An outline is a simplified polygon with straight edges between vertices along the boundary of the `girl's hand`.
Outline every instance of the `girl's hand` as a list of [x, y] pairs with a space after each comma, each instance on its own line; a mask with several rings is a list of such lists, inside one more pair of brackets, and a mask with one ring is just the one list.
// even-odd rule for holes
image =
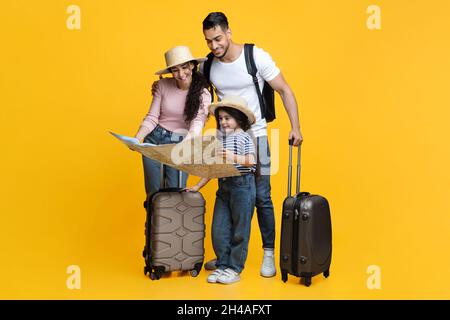
[[229, 160], [232, 164], [234, 162], [235, 154], [232, 152], [228, 150], [222, 148], [218, 150], [217, 154], [218, 156], [224, 158], [222, 159], [228, 162]]
[[198, 185], [194, 185], [194, 186], [187, 188], [183, 189], [183, 191], [190, 192], [197, 192], [201, 189], [200, 188]]

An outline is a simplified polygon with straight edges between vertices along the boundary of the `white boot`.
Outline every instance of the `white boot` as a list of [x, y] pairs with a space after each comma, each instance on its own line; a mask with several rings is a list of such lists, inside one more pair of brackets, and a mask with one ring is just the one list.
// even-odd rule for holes
[[273, 249], [264, 249], [264, 254], [262, 263], [260, 271], [260, 275], [264, 277], [272, 277], [276, 275], [276, 271], [274, 257], [274, 253]]

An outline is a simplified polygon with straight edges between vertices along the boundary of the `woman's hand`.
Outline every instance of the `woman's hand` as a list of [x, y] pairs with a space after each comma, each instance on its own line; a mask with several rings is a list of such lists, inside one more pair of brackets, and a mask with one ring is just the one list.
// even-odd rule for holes
[[131, 141], [132, 142], [136, 144], [140, 144], [140, 140], [137, 138], [135, 137], [130, 139]]
[[[140, 144], [140, 140], [138, 138], [134, 137], [130, 139], [130, 143], [131, 142], [134, 144]], [[133, 151], [134, 151], [129, 145], [128, 147], [129, 149]]]

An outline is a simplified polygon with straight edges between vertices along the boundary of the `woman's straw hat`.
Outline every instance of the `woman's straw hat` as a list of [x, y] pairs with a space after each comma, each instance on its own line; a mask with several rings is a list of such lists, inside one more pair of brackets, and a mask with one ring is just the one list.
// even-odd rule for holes
[[227, 107], [236, 109], [240, 111], [246, 115], [250, 123], [250, 124], [254, 124], [256, 120], [255, 117], [254, 113], [248, 108], [247, 101], [241, 97], [237, 96], [227, 95], [222, 98], [222, 100], [216, 103], [210, 104], [209, 109], [210, 113], [214, 114], [216, 109], [220, 107]]
[[190, 50], [187, 46], [176, 46], [165, 53], [166, 68], [162, 69], [154, 74], [159, 75], [170, 73], [170, 68], [177, 65], [183, 64], [187, 62], [195, 60], [200, 63], [207, 60], [207, 58], [194, 58]]

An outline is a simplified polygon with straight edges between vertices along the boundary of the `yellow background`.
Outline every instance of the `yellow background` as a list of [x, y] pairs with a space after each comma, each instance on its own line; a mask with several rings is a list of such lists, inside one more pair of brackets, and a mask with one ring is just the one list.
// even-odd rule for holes
[[[450, 298], [449, 213], [450, 150], [449, 146], [450, 2], [446, 0], [244, 1], [109, 1], [105, 0], [45, 1], [8, 0], [2, 2], [0, 13], [1, 145], [0, 298], [7, 299], [117, 299], [341, 299]], [[304, 142], [303, 153], [302, 189], [327, 196], [332, 209], [334, 251], [330, 278], [315, 277], [311, 288], [301, 287], [293, 276], [285, 285], [278, 276], [267, 280], [258, 275], [262, 255], [260, 232], [254, 218], [248, 260], [240, 284], [228, 286], [207, 284], [205, 270], [196, 278], [178, 273], [154, 283], [143, 275], [144, 213], [144, 190], [141, 158], [118, 142], [108, 131], [133, 135], [148, 109], [154, 72], [164, 66], [163, 52], [174, 45], [188, 44], [196, 56], [208, 53], [200, 23], [210, 11], [223, 11], [228, 15], [235, 42], [254, 42], [272, 55], [298, 98]], [[279, 172], [271, 178], [277, 223], [277, 250], [279, 246], [280, 210], [286, 191], [288, 118], [277, 96], [277, 120], [269, 127], [279, 129], [281, 143]], [[216, 184], [211, 182], [203, 191], [207, 204], [206, 260], [214, 257], [209, 231]], [[368, 30], [366, 8], [372, 4], [380, 5], [382, 15], [382, 30]], [[81, 30], [68, 30], [66, 8], [72, 3], [81, 7]], [[78, 265], [81, 269], [81, 290], [69, 290], [66, 286], [68, 265]], [[366, 285], [368, 265], [378, 265], [381, 269], [381, 290], [369, 290]]]

